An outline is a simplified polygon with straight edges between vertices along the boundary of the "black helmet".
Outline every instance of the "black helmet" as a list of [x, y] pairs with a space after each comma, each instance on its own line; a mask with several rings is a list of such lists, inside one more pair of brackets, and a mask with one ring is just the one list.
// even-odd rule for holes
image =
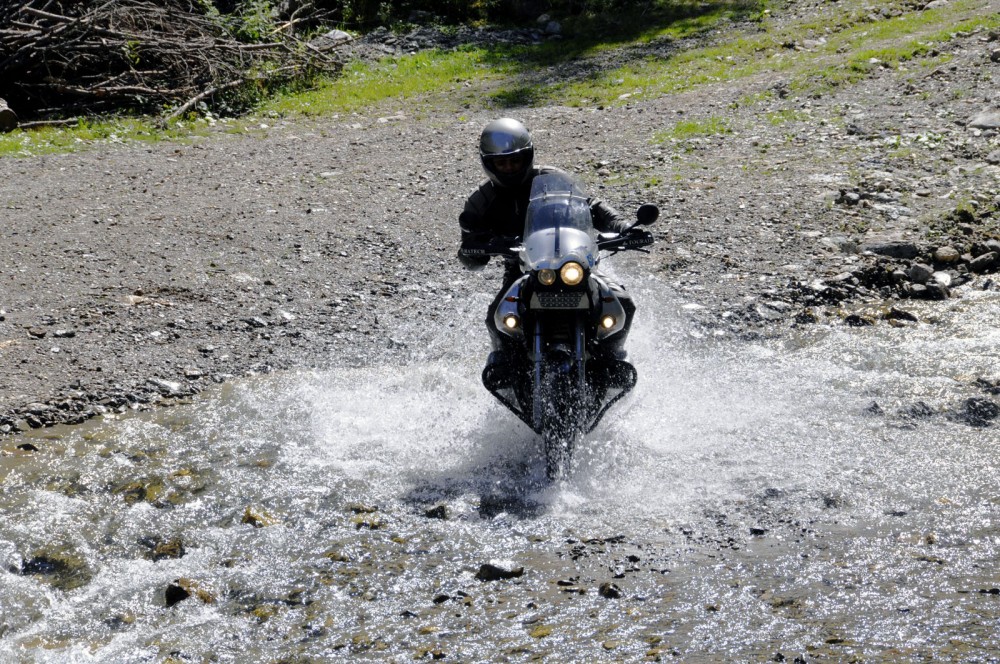
[[[491, 181], [497, 186], [506, 187], [515, 187], [525, 182], [533, 167], [534, 150], [530, 134], [521, 122], [508, 118], [502, 118], [491, 122], [483, 129], [480, 139], [480, 154], [483, 167]], [[521, 162], [511, 171], [508, 160], [513, 157], [521, 157]]]

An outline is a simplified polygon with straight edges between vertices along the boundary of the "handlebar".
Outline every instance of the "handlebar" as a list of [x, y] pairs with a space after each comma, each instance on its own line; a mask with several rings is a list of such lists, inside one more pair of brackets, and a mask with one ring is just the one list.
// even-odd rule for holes
[[598, 248], [615, 252], [625, 250], [639, 250], [643, 247], [653, 244], [654, 240], [652, 233], [639, 229], [632, 229], [630, 232], [603, 240], [598, 240]]
[[[516, 237], [497, 238], [482, 246], [476, 247], [463, 247], [459, 249], [459, 254], [467, 257], [482, 258], [497, 256], [508, 258], [517, 258], [521, 245], [521, 239]], [[616, 252], [626, 250], [640, 250], [644, 247], [654, 243], [654, 238], [651, 232], [634, 227], [630, 232], [605, 239], [599, 239], [597, 243], [598, 249]]]

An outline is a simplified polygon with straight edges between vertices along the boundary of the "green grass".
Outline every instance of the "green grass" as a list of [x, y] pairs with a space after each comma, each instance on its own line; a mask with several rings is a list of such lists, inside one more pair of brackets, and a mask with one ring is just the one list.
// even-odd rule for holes
[[669, 130], [657, 133], [654, 137], [654, 143], [664, 143], [670, 141], [679, 141], [697, 137], [721, 135], [733, 132], [727, 120], [716, 115], [702, 120], [686, 120], [678, 122]]
[[361, 111], [374, 107], [405, 103], [430, 94], [446, 94], [461, 98], [474, 98], [474, 93], [468, 89], [473, 82], [479, 85], [497, 79], [505, 74], [506, 67], [494, 61], [486, 50], [469, 48], [449, 52], [439, 51], [428, 51], [409, 56], [384, 59], [374, 64], [355, 63], [348, 66], [339, 78], [327, 81], [314, 89], [304, 92], [283, 94], [263, 105], [260, 111], [284, 114], [323, 115]]
[[47, 126], [24, 130], [18, 129], [6, 134], [0, 134], [0, 157], [28, 157], [46, 154], [64, 153], [86, 148], [96, 143], [119, 143], [139, 141], [181, 140], [207, 132], [208, 122], [201, 120], [196, 123], [175, 123], [167, 128], [162, 128], [152, 119], [131, 118], [127, 119], [80, 121], [73, 125], [62, 127]]

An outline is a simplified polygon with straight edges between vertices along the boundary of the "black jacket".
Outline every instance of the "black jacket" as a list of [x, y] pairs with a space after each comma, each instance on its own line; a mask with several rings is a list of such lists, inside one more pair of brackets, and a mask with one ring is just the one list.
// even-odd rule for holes
[[[518, 188], [498, 188], [491, 180], [487, 180], [470, 195], [459, 218], [462, 249], [482, 249], [498, 238], [512, 238], [520, 236], [523, 232], [526, 212], [533, 179], [540, 174], [565, 172], [555, 167], [541, 166], [534, 168], [524, 183]], [[595, 228], [601, 232], [624, 232], [630, 227], [612, 207], [597, 199], [590, 199], [591, 212]], [[489, 256], [470, 256], [459, 252], [459, 260], [467, 267], [474, 269], [486, 265], [489, 260]]]

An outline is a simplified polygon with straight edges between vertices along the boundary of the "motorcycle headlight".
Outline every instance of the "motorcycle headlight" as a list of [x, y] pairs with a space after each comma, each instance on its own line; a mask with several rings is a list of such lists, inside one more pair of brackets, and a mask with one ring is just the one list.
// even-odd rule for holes
[[584, 278], [584, 269], [579, 263], [573, 262], [568, 262], [560, 269], [560, 277], [563, 283], [569, 286], [574, 286], [579, 284]]
[[556, 280], [556, 271], [549, 269], [543, 269], [538, 271], [538, 279], [540, 283], [546, 286], [550, 286], [554, 284]]

